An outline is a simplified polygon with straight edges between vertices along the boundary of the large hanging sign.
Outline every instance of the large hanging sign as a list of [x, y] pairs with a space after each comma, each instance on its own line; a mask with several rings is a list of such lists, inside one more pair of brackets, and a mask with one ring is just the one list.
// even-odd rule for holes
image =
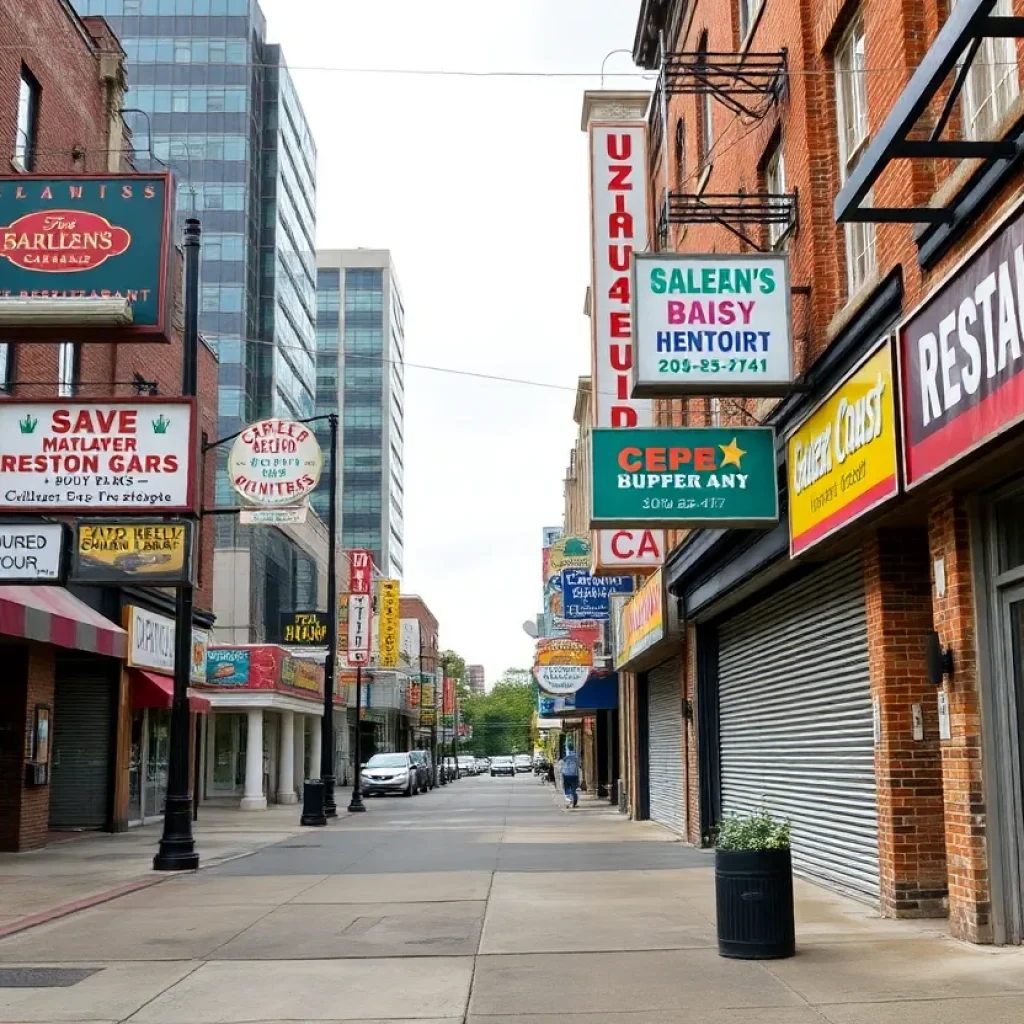
[[633, 577], [628, 575], [610, 576], [594, 576], [585, 570], [568, 568], [562, 570], [561, 577], [562, 591], [562, 617], [568, 620], [577, 620], [606, 621], [609, 617], [609, 596], [613, 593], [632, 594], [634, 587]]
[[1024, 349], [1020, 319], [1024, 310], [1024, 265], [1020, 259], [1024, 239], [1024, 213], [1019, 205], [1010, 216], [899, 329], [899, 360], [903, 423], [904, 464], [907, 488], [915, 487], [1024, 420]]
[[397, 667], [399, 654], [400, 602], [399, 580], [384, 579], [379, 582], [379, 602], [378, 627], [379, 635], [378, 648], [379, 652], [378, 661], [380, 668], [392, 669]]
[[[129, 325], [90, 325], [85, 316], [74, 331], [76, 339], [110, 342], [171, 342], [174, 192], [169, 173], [50, 176], [0, 175], [0, 297], [37, 299], [51, 306], [64, 300], [96, 298], [125, 298], [131, 302], [132, 321]], [[0, 340], [65, 340], [69, 325], [37, 327], [26, 325], [0, 327]]]
[[591, 526], [651, 526], [727, 528], [769, 526], [778, 521], [774, 431], [768, 427], [734, 428], [661, 428], [628, 431], [594, 430], [593, 437]]
[[228, 474], [231, 485], [245, 501], [258, 506], [293, 506], [305, 499], [317, 486], [323, 466], [323, 453], [313, 431], [306, 425], [291, 420], [269, 419], [252, 424], [241, 432], [232, 445], [228, 459]]
[[153, 521], [80, 520], [76, 523], [71, 574], [71, 582], [84, 584], [176, 586], [190, 583], [193, 545], [193, 522], [189, 520]]
[[[636, 252], [648, 248], [649, 233], [646, 182], [647, 126], [641, 115], [632, 121], [590, 121], [592, 282], [591, 295], [593, 426], [600, 428], [630, 428], [654, 425], [654, 403], [648, 398], [630, 397], [630, 371], [634, 357], [631, 320], [631, 263]], [[629, 571], [651, 571], [665, 562], [665, 536], [660, 530], [600, 531], [595, 540], [592, 567], [599, 574]]]
[[636, 253], [633, 263], [633, 395], [668, 396], [720, 393], [735, 395], [781, 395], [792, 385], [792, 372], [788, 257], [784, 254], [738, 254]]
[[5, 399], [0, 405], [0, 510], [46, 513], [149, 512], [190, 512], [194, 510], [193, 474], [195, 405], [192, 399], [138, 399], [122, 401], [93, 402], [69, 399], [55, 403]]
[[789, 436], [787, 446], [790, 546], [791, 556], [796, 556], [896, 495], [899, 489], [897, 469], [897, 439], [891, 344], [887, 341], [855, 369], [817, 409]]
[[582, 688], [593, 669], [593, 651], [588, 645], [570, 638], [543, 639], [538, 642], [533, 674], [539, 686], [548, 693], [557, 694], [573, 693]]
[[371, 645], [372, 611], [370, 594], [350, 593], [348, 597], [348, 662], [352, 665], [369, 665]]

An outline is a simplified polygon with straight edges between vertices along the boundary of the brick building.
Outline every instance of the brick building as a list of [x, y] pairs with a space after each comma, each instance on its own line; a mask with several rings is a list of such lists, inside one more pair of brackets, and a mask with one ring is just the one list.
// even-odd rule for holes
[[[25, 849], [44, 844], [49, 828], [118, 828], [160, 814], [166, 782], [170, 704], [168, 671], [132, 658], [127, 627], [133, 618], [157, 635], [173, 627], [174, 592], [150, 588], [106, 587], [0, 586], [4, 656], [14, 668], [0, 692], [0, 731], [6, 738], [0, 748], [0, 849]], [[133, 172], [131, 141], [121, 117], [126, 86], [124, 53], [102, 17], [80, 18], [67, 0], [32, 0], [0, 8], [0, 33], [6, 42], [0, 57], [0, 140], [6, 176], [1, 189], [18, 189], [22, 175], [104, 175]], [[0, 399], [98, 401], [152, 395], [166, 398], [182, 394], [181, 252], [172, 250], [173, 309], [170, 343], [106, 342], [76, 339], [77, 329], [69, 324], [64, 340], [21, 342], [10, 324], [4, 325], [0, 354]], [[196, 552], [194, 642], [202, 650], [203, 632], [212, 622], [213, 533], [201, 527]], [[217, 359], [208, 346], [200, 345], [198, 425], [204, 439], [216, 435]], [[202, 503], [213, 504], [213, 464], [204, 478]], [[12, 263], [1, 260], [0, 293]], [[46, 770], [27, 781], [40, 761]]]
[[[663, 578], [683, 622], [678, 667], [682, 828], [692, 842], [704, 842], [723, 815], [766, 806], [792, 820], [795, 865], [800, 873], [871, 902], [886, 916], [947, 916], [953, 936], [976, 942], [1020, 942], [1024, 933], [1021, 737], [1024, 667], [1021, 652], [1020, 421], [1023, 417], [1019, 302], [1024, 270], [1019, 143], [1024, 123], [1017, 21], [1024, 5], [1006, 0], [828, 3], [787, 0], [643, 0], [634, 46], [637, 63], [662, 75], [654, 96], [600, 93], [604, 124], [647, 125], [651, 242], [663, 252], [788, 255], [795, 387], [778, 398], [700, 396], [655, 400], [654, 420], [661, 426], [774, 426], [781, 516], [775, 529], [671, 532]], [[646, 740], [652, 681], [643, 670], [627, 676], [622, 706], [631, 811], [646, 813], [653, 770]], [[845, 410], [871, 393], [877, 398], [878, 427], [872, 437], [856, 435], [857, 460], [838, 448]], [[807, 445], [822, 436], [830, 453], [806, 472]]]

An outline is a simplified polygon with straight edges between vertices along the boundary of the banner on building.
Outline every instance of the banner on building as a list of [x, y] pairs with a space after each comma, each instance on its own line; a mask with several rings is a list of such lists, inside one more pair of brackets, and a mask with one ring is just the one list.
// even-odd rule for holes
[[149, 514], [194, 511], [193, 462], [196, 445], [194, 399], [141, 399], [95, 402], [72, 399], [56, 402], [25, 401], [9, 398], [0, 403], [0, 510], [45, 514], [69, 514], [142, 511]]
[[397, 667], [399, 656], [400, 588], [398, 579], [384, 579], [379, 582], [378, 593], [379, 602], [378, 607], [379, 650], [378, 661], [379, 667], [389, 669]]
[[[173, 291], [175, 267], [172, 231], [175, 197], [170, 173], [51, 176], [0, 175], [0, 263], [4, 294], [54, 304], [67, 300], [124, 298], [131, 303], [131, 323], [91, 323], [84, 314], [79, 327], [95, 331], [102, 342], [170, 342], [173, 337]], [[4, 327], [0, 333], [2, 340], [62, 341], [69, 337], [70, 320], [60, 325]]]
[[866, 358], [788, 437], [787, 452], [790, 548], [791, 557], [801, 553], [898, 494], [896, 406], [893, 383], [893, 351], [888, 340]]
[[368, 665], [370, 660], [372, 617], [371, 596], [367, 593], [350, 593], [348, 597], [348, 662], [352, 665]]
[[159, 521], [78, 520], [75, 525], [75, 540], [72, 557], [71, 581], [76, 583], [98, 585], [145, 585], [168, 586], [185, 585], [191, 581], [194, 524], [191, 520]]
[[353, 549], [348, 552], [349, 570], [349, 593], [354, 594], [364, 594], [369, 595], [371, 591], [372, 571], [373, 566], [371, 552], [364, 549]]
[[401, 618], [400, 623], [400, 631], [399, 650], [401, 658], [409, 665], [419, 665], [419, 659], [421, 638], [420, 623], [417, 618]]
[[192, 653], [191, 660], [190, 681], [194, 683], [206, 684], [207, 656], [210, 640], [209, 631], [192, 628]]
[[654, 397], [724, 393], [731, 395], [783, 395], [792, 383], [792, 370], [788, 258], [785, 253], [723, 254], [639, 252], [634, 255], [632, 289], [633, 368], [632, 395]]
[[455, 699], [455, 679], [446, 677], [443, 682], [443, 702], [442, 711], [445, 716], [449, 716], [454, 713]]
[[324, 647], [327, 643], [329, 625], [327, 612], [311, 610], [280, 612], [277, 631], [274, 641], [289, 646]]
[[227, 466], [229, 482], [235, 491], [248, 503], [262, 507], [293, 506], [302, 502], [318, 486], [323, 464], [323, 453], [313, 431], [308, 425], [285, 419], [271, 418], [252, 424], [244, 429], [234, 441], [229, 453]]
[[625, 575], [611, 576], [595, 576], [586, 570], [567, 568], [562, 570], [561, 577], [563, 616], [566, 620], [588, 621], [606, 621], [609, 617], [609, 595], [613, 593], [632, 593], [634, 588], [633, 577]]
[[665, 608], [662, 574], [660, 570], [649, 578], [642, 588], [620, 608], [618, 624], [615, 633], [614, 663], [617, 668], [634, 659], [665, 638]]
[[594, 430], [592, 436], [592, 483], [591, 526], [656, 526], [728, 528], [770, 526], [779, 520], [774, 431], [766, 427], [731, 427], [727, 428], [658, 428], [628, 431]]
[[209, 685], [224, 686], [244, 686], [249, 683], [251, 654], [249, 649], [211, 647], [207, 652], [207, 681]]

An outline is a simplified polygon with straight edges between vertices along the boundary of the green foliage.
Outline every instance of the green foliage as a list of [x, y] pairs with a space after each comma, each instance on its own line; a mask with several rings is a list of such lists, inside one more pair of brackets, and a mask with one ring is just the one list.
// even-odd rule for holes
[[736, 814], [726, 817], [719, 826], [716, 837], [716, 845], [718, 849], [730, 851], [753, 850], [782, 850], [790, 848], [790, 821], [773, 817], [765, 808], [755, 814], [745, 815]]
[[532, 752], [531, 726], [536, 706], [536, 695], [532, 683], [523, 681], [522, 670], [507, 670], [487, 694], [466, 693], [461, 702], [463, 720], [473, 728], [473, 739], [460, 745], [460, 749], [481, 756], [489, 756]]
[[441, 653], [441, 663], [444, 668], [444, 673], [446, 678], [452, 678], [460, 682], [464, 681], [466, 676], [466, 664], [465, 659], [456, 652], [452, 650], [446, 650]]

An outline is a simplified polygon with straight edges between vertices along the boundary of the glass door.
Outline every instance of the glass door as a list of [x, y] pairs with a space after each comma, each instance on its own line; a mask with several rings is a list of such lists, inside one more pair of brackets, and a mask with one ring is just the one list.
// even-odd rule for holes
[[129, 791], [128, 818], [129, 824], [138, 824], [143, 821], [142, 798], [142, 765], [144, 753], [144, 733], [145, 711], [141, 709], [133, 709], [132, 713], [129, 766]]
[[237, 767], [239, 756], [239, 716], [234, 714], [224, 714], [218, 713], [213, 715], [208, 730], [212, 735], [207, 797], [232, 796], [237, 792]]
[[145, 780], [143, 796], [143, 812], [145, 818], [151, 818], [163, 814], [167, 786], [169, 757], [170, 713], [169, 709], [151, 709], [147, 712]]
[[1003, 698], [1001, 712], [1007, 727], [1007, 742], [1010, 754], [999, 767], [1002, 783], [1008, 790], [1009, 832], [1004, 848], [1007, 854], [1003, 874], [1009, 911], [1006, 923], [1007, 943], [1021, 943], [1024, 939], [1024, 583], [1001, 590], [999, 606], [1002, 654], [1006, 685], [1002, 689]]

